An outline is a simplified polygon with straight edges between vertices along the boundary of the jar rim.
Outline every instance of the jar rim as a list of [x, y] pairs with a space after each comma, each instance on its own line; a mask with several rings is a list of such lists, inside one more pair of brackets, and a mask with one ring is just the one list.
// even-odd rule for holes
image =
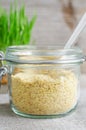
[[24, 45], [20, 46], [10, 46], [7, 48], [5, 57], [6, 61], [18, 63], [23, 64], [59, 64], [74, 63], [82, 63], [84, 60], [84, 56], [82, 50], [78, 47], [73, 47], [69, 49], [64, 49], [64, 47], [62, 46], [39, 46]]

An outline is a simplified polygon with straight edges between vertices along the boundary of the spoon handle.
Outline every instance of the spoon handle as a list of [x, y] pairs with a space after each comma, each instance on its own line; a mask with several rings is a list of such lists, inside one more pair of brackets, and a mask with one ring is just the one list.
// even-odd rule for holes
[[67, 49], [71, 47], [74, 43], [77, 38], [86, 25], [86, 13], [85, 13], [80, 21], [75, 29], [73, 33], [66, 44], [64, 48], [65, 49]]

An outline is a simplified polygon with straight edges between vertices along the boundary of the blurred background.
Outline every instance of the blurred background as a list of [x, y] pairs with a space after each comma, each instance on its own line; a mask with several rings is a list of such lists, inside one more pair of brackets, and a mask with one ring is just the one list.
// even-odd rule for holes
[[[25, 4], [26, 11], [26, 15], [30, 18], [35, 14], [37, 15], [37, 19], [34, 28], [33, 27], [32, 38], [30, 44], [43, 45], [64, 45], [71, 35], [78, 22], [82, 16], [83, 14], [86, 10], [86, 0], [17, 0], [18, 4], [18, 6], [22, 6], [20, 5]], [[84, 54], [86, 54], [86, 29], [84, 29], [84, 30], [80, 35], [76, 42], [76, 45], [81, 46], [79, 47], [83, 49]], [[9, 12], [10, 2], [14, 2], [11, 0], [0, 0], [0, 4]], [[82, 71], [83, 73], [86, 72], [86, 64], [85, 62], [82, 66]]]

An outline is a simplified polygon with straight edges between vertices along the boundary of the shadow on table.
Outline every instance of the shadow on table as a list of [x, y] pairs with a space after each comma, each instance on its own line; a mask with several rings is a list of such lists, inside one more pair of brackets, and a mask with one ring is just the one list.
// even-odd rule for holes
[[12, 111], [10, 107], [10, 104], [6, 103], [4, 104], [0, 104], [0, 116], [5, 116], [3, 117], [7, 116], [6, 117], [8, 116], [10, 117], [14, 116], [15, 117], [16, 116]]

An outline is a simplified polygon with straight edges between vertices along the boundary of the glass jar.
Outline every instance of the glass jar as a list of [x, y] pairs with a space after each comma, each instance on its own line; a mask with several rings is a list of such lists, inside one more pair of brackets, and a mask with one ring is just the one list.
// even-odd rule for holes
[[80, 85], [79, 81], [80, 75], [80, 65], [84, 60], [85, 62], [85, 58], [82, 52], [79, 48], [64, 49], [61, 47], [47, 47], [25, 46], [13, 46], [7, 48], [5, 58], [2, 58], [2, 60], [6, 60], [7, 61], [8, 71], [8, 82], [10, 101], [10, 105], [13, 112], [17, 114], [25, 117], [36, 118], [49, 118], [63, 116], [69, 113], [73, 110], [74, 110], [78, 102], [80, 90], [79, 89]]

